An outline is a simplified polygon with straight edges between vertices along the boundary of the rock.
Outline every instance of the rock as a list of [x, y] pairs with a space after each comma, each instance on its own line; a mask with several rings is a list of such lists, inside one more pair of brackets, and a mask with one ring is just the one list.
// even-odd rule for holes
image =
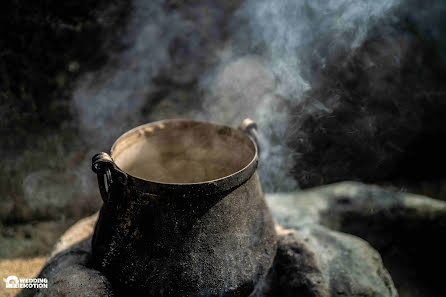
[[[78, 221], [78, 222], [67, 230], [60, 238], [57, 242], [52, 251], [50, 257], [51, 258], [63, 251], [75, 245], [88, 239], [92, 236], [96, 222], [98, 218], [98, 212], [93, 215], [88, 217]], [[87, 250], [91, 246], [86, 246]]]
[[[382, 264], [379, 254], [364, 241], [356, 237], [333, 231], [319, 225], [313, 225], [298, 230], [284, 229], [278, 225], [276, 229], [279, 235], [278, 250], [274, 265], [265, 282], [255, 296], [332, 296], [397, 296], [392, 280]], [[111, 286], [103, 275], [99, 272], [89, 268], [89, 260], [91, 256], [91, 237], [97, 214], [79, 222], [68, 230], [60, 239], [53, 252], [51, 257], [38, 277], [46, 277], [49, 281], [48, 289], [42, 289], [34, 296], [62, 296], [67, 292], [75, 292], [81, 296], [112, 296]], [[86, 239], [79, 242], [82, 237]]]
[[318, 225], [307, 225], [297, 230], [278, 228], [279, 240], [278, 249], [273, 269], [268, 277], [267, 284], [263, 289], [262, 296], [318, 296], [322, 297], [335, 296], [398, 296], [392, 280], [384, 266], [378, 253], [366, 242], [354, 236], [333, 231]]
[[390, 191], [376, 186], [372, 186], [351, 182], [345, 182], [293, 193], [267, 195], [266, 198], [274, 217], [283, 227], [298, 229], [314, 225], [322, 225], [333, 230], [349, 233], [360, 237], [368, 242], [381, 253], [385, 266], [390, 271], [396, 287], [401, 296], [442, 296], [442, 269], [446, 264], [446, 258], [442, 256], [446, 248], [446, 244], [437, 239], [446, 234], [446, 203], [417, 195]]
[[[318, 219], [305, 218], [298, 208], [286, 210], [287, 204], [294, 200], [292, 195], [284, 195], [267, 196], [268, 201], [273, 204], [272, 209], [278, 221], [282, 222], [286, 225], [292, 225], [296, 229], [284, 229], [278, 225], [276, 229], [279, 235], [277, 255], [273, 267], [266, 278], [252, 295], [261, 297], [284, 296], [313, 296], [317, 297], [334, 296], [397, 296], [392, 280], [383, 265], [379, 254], [366, 242], [354, 236], [330, 230], [326, 227], [317, 224]], [[83, 294], [95, 293], [91, 296], [111, 296], [110, 286], [102, 274], [89, 268], [91, 253], [91, 239], [97, 214], [80, 221], [68, 230], [61, 238], [54, 249], [51, 257], [41, 272], [40, 277], [47, 277], [50, 284], [46, 294], [61, 294], [67, 290], [76, 290]], [[317, 216], [317, 209], [324, 209], [324, 205], [328, 204], [316, 199], [316, 206], [319, 202], [319, 208], [312, 209], [313, 215]], [[92, 284], [79, 287], [75, 284], [79, 280], [84, 281], [91, 280]], [[300, 209], [309, 211], [311, 203], [307, 201], [308, 205]]]
[[41, 297], [45, 296], [50, 297], [75, 296], [98, 297], [113, 296], [110, 284], [106, 278], [99, 272], [81, 265], [74, 264], [60, 270], [53, 277], [49, 279], [48, 285], [48, 289], [42, 289], [34, 296]]
[[43, 268], [38, 277], [48, 279], [48, 288], [36, 290], [35, 296], [113, 296], [111, 285], [104, 275], [97, 271], [89, 268], [89, 263], [91, 256], [91, 238], [97, 218], [97, 213], [91, 216], [81, 220], [70, 228], [60, 238]]
[[[439, 238], [446, 234], [446, 203], [417, 195], [390, 191], [379, 187], [350, 182], [345, 182], [299, 192], [266, 195], [266, 200], [276, 220], [282, 226], [277, 229], [279, 236], [278, 249], [273, 268], [266, 279], [253, 295], [261, 297], [284, 296], [397, 296], [397, 291], [401, 297], [422, 296], [441, 296], [442, 273], [441, 269], [446, 265], [446, 260], [442, 255], [446, 246]], [[91, 252], [91, 239], [97, 214], [78, 222], [64, 234], [56, 245], [50, 258], [41, 273], [41, 277], [47, 277], [52, 286], [48, 291], [63, 292], [59, 285], [71, 288], [73, 279], [68, 278], [69, 274], [78, 275], [83, 280], [90, 279], [97, 283], [86, 287], [85, 293], [102, 290], [103, 294], [111, 294], [109, 286], [99, 272], [92, 271], [89, 267]], [[55, 283], [56, 278], [60, 280], [61, 275], [65, 275], [63, 281]], [[388, 269], [395, 283], [395, 287], [386, 269]], [[375, 249], [382, 255], [382, 259]]]

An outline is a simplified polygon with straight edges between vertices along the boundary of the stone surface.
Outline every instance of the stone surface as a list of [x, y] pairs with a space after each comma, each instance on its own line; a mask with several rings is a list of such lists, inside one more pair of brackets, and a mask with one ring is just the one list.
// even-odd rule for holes
[[[266, 279], [253, 295], [261, 297], [286, 296], [399, 296], [441, 296], [434, 280], [438, 280], [442, 276], [435, 267], [443, 268], [441, 253], [445, 246], [437, 238], [445, 232], [446, 203], [415, 195], [388, 191], [375, 186], [347, 182], [299, 192], [269, 195], [265, 196], [272, 212], [278, 223], [277, 230], [279, 236], [278, 249], [273, 268]], [[93, 292], [103, 296], [111, 296], [110, 286], [101, 274], [93, 271], [88, 267], [91, 254], [90, 237], [93, 232], [96, 214], [79, 222], [67, 231], [58, 242], [49, 260], [40, 275], [48, 278], [52, 286], [45, 292], [53, 294], [64, 292], [59, 286], [71, 287], [78, 274], [83, 280], [90, 279], [94, 284], [76, 289], [85, 290], [85, 294]], [[383, 255], [384, 266], [379, 255], [375, 248]], [[395, 280], [397, 291], [393, 285], [392, 277]], [[64, 281], [56, 283], [62, 276]], [[392, 279], [386, 269], [390, 270]]]
[[307, 225], [295, 230], [278, 227], [279, 240], [278, 249], [273, 269], [269, 275], [267, 284], [260, 295], [265, 297], [274, 296], [318, 296], [322, 297], [335, 296], [398, 296], [392, 280], [384, 266], [378, 253], [366, 242], [354, 236], [333, 231], [319, 225]]
[[56, 244], [50, 256], [39, 275], [39, 277], [48, 278], [48, 289], [42, 289], [36, 290], [34, 296], [113, 296], [110, 283], [100, 272], [89, 268], [89, 264], [91, 255], [91, 238], [97, 218], [97, 213], [91, 216], [81, 220], [71, 227], [64, 233]]
[[100, 272], [87, 268], [82, 265], [73, 264], [65, 268], [60, 269], [54, 276], [49, 279], [48, 286], [49, 289], [42, 289], [34, 296], [38, 297], [42, 297], [46, 296], [51, 297], [74, 296], [96, 297], [103, 296], [113, 296], [110, 283]]
[[[93, 215], [88, 217], [78, 221], [78, 222], [67, 230], [60, 238], [57, 242], [52, 251], [50, 257], [51, 258], [55, 256], [61, 252], [69, 248], [74, 246], [79, 243], [83, 242], [91, 237], [94, 231], [95, 224], [98, 218], [98, 212]], [[88, 244], [87, 248], [89, 249], [90, 247]]]
[[[277, 230], [279, 237], [277, 255], [274, 266], [263, 285], [253, 296], [265, 297], [280, 296], [348, 296], [397, 296], [392, 280], [382, 264], [379, 254], [368, 245], [365, 241], [353, 236], [333, 231], [318, 225], [313, 225], [296, 230], [284, 229], [277, 225]], [[102, 274], [89, 268], [89, 261], [91, 250], [90, 242], [96, 215], [81, 221], [71, 228], [61, 238], [54, 251], [52, 256], [43, 269], [39, 276], [49, 278], [49, 289], [41, 290], [34, 296], [62, 296], [71, 291], [79, 295], [92, 296], [113, 296], [110, 285]], [[80, 242], [79, 238], [86, 238]]]
[[[253, 295], [259, 297], [288, 296], [399, 296], [407, 297], [416, 296], [441, 296], [441, 270], [445, 263], [442, 254], [446, 246], [438, 238], [446, 232], [446, 203], [415, 195], [389, 191], [379, 187], [349, 182], [341, 183], [299, 192], [267, 195], [266, 198], [274, 217], [281, 226], [276, 226], [279, 236], [278, 249], [273, 268], [266, 279]], [[92, 296], [111, 296], [110, 286], [103, 276], [88, 267], [91, 254], [91, 246], [90, 242], [97, 214], [80, 221], [66, 232], [60, 239], [40, 275], [48, 278], [51, 285], [46, 292], [49, 296], [59, 296], [68, 288], [72, 290], [76, 289], [79, 294], [97, 294]], [[73, 284], [80, 279], [91, 283], [82, 287]], [[395, 283], [395, 288], [387, 269], [388, 268]], [[383, 261], [378, 253], [375, 248], [382, 254]]]
[[376, 186], [372, 186], [351, 182], [345, 182], [299, 192], [268, 195], [267, 200], [271, 210], [278, 223], [287, 228], [300, 229], [315, 225], [322, 225], [333, 230], [349, 233], [360, 237], [367, 241], [380, 252], [385, 266], [390, 272], [400, 296], [443, 296], [442, 289], [442, 269], [446, 264], [446, 259], [442, 255], [446, 248], [446, 244], [440, 238], [446, 234], [446, 203], [417, 195], [390, 191]]

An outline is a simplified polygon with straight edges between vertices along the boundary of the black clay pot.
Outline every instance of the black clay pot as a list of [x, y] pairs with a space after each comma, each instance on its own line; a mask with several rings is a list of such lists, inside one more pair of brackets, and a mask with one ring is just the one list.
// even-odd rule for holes
[[167, 120], [147, 124], [131, 130], [120, 137], [111, 148], [111, 156], [105, 153], [96, 154], [93, 159], [93, 170], [97, 174], [100, 191], [104, 201], [92, 241], [94, 267], [104, 273], [110, 280], [118, 295], [133, 296], [248, 296], [265, 275], [272, 264], [276, 248], [276, 236], [272, 217], [265, 203], [257, 173], [258, 153], [256, 126], [251, 120], [245, 120], [239, 129], [213, 123], [187, 120]]

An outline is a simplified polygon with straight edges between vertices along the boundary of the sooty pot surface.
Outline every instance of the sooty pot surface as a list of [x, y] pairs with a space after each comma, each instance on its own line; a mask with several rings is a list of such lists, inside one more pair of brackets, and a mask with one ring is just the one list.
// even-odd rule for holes
[[168, 120], [144, 125], [127, 132], [116, 141], [111, 150], [111, 156], [102, 152], [93, 158], [93, 170], [97, 173], [99, 186], [104, 201], [93, 238], [93, 265], [109, 277], [118, 295], [171, 296], [248, 296], [266, 274], [275, 255], [276, 243], [273, 220], [263, 198], [263, 194], [256, 170], [258, 159], [258, 146], [256, 142], [256, 125], [247, 119], [239, 129], [213, 123], [184, 120]]

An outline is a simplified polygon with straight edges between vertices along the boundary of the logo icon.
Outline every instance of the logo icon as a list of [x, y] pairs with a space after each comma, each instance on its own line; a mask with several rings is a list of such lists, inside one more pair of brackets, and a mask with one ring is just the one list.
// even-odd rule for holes
[[2, 280], [6, 282], [6, 288], [19, 288], [19, 280], [17, 276], [9, 276], [5, 279], [5, 278]]

